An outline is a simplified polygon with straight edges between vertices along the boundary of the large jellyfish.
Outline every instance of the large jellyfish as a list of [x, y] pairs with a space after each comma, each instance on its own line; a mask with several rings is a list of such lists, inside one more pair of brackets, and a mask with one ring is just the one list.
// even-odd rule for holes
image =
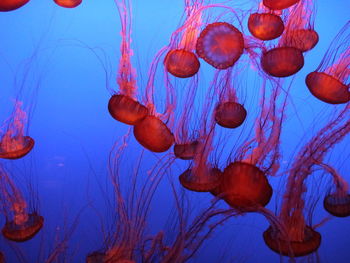
[[4, 12], [11, 11], [15, 10], [23, 6], [29, 2], [29, 0], [2, 0], [0, 3], [0, 12]]
[[[307, 143], [302, 147], [292, 165], [288, 175], [286, 189], [283, 197], [281, 210], [278, 216], [281, 222], [282, 228], [274, 226], [269, 227], [263, 234], [265, 242], [272, 250], [282, 255], [293, 257], [305, 256], [316, 251], [320, 245], [321, 241], [321, 235], [311, 226], [306, 223], [304, 218], [305, 206], [304, 195], [307, 189], [305, 182], [309, 175], [312, 174], [315, 165], [322, 163], [326, 154], [334, 145], [342, 140], [350, 131], [350, 121], [349, 117], [350, 105], [347, 105], [342, 111], [323, 128]], [[333, 204], [337, 203], [336, 199], [331, 197], [328, 203]], [[344, 196], [345, 187], [340, 195]], [[346, 203], [346, 197], [340, 201]], [[336, 180], [339, 182], [339, 178]]]

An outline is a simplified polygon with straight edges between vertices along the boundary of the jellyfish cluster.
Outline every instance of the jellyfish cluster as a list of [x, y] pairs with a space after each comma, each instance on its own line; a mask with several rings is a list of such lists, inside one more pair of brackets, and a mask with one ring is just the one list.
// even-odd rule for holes
[[[332, 26], [332, 18], [328, 22], [332, 38], [324, 42], [318, 28], [318, 0], [263, 0], [237, 1], [203, 0], [164, 1], [169, 14], [149, 29], [146, 22], [141, 22], [142, 30], [134, 25], [144, 17], [155, 19], [159, 6], [135, 0], [110, 0], [109, 15], [85, 0], [52, 0], [49, 23], [41, 23], [46, 29], [34, 44], [34, 49], [12, 72], [12, 88], [0, 74], [4, 94], [0, 94], [3, 107], [0, 134], [0, 183], [1, 231], [0, 262], [85, 262], [89, 263], [180, 262], [322, 262], [320, 251], [331, 235], [322, 229], [332, 222], [347, 225], [350, 217], [350, 194], [347, 174], [350, 170], [350, 17], [338, 28]], [[261, 238], [250, 242], [252, 247], [262, 245], [269, 259], [250, 258], [234, 242], [224, 241], [220, 234], [224, 232], [238, 240], [242, 231], [232, 230], [230, 226], [246, 220]], [[102, 23], [113, 23], [114, 42], [108, 43], [113, 51], [102, 45], [93, 46], [77, 34], [69, 35], [77, 20], [84, 22], [89, 37], [106, 33]], [[33, 0], [0, 0], [0, 22], [19, 14], [36, 11]], [[0, 44], [1, 67], [11, 67], [11, 58], [17, 59], [18, 44], [8, 46]], [[58, 37], [55, 31], [60, 16], [68, 22]], [[147, 43], [143, 34], [151, 29], [154, 35], [149, 48], [139, 46]], [[22, 19], [19, 29], [11, 33], [19, 38], [26, 24]], [[78, 79], [78, 72], [84, 72], [81, 86], [72, 85], [74, 79]], [[162, 31], [168, 20], [174, 24], [171, 32]], [[48, 92], [56, 83], [65, 83], [52, 94]], [[344, 247], [350, 245], [350, 238], [335, 243]], [[348, 261], [350, 255], [344, 250], [340, 260]], [[205, 256], [205, 249], [215, 254], [215, 258]], [[220, 251], [207, 247], [221, 243]], [[154, 41], [167, 33], [159, 46]], [[170, 12], [180, 5], [178, 14]], [[92, 70], [88, 69], [91, 63], [98, 65]], [[11, 50], [12, 56], [6, 57], [5, 52]], [[350, 7], [345, 0], [343, 10]], [[60, 68], [62, 56], [66, 64]], [[79, 15], [86, 9], [88, 16]], [[5, 117], [6, 106], [11, 110]], [[100, 86], [92, 82], [95, 77]]]

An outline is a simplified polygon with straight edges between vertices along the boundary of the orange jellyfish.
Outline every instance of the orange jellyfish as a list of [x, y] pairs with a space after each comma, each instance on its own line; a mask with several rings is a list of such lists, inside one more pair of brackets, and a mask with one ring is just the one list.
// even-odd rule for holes
[[28, 0], [2, 0], [0, 3], [0, 12], [5, 12], [15, 10], [21, 7], [30, 1]]
[[135, 77], [135, 70], [132, 66], [131, 61], [132, 50], [130, 46], [131, 42], [131, 8], [129, 0], [121, 0], [116, 2], [121, 21], [121, 35], [122, 39], [121, 44], [121, 57], [119, 63], [117, 82], [121, 92], [117, 94], [114, 93], [109, 100], [108, 107], [109, 112], [114, 119], [129, 125], [134, 125], [148, 115], [148, 109], [136, 100], [136, 95], [137, 85]]
[[267, 7], [273, 10], [280, 10], [288, 8], [294, 5], [300, 1], [301, 0], [263, 0], [263, 4]]
[[[0, 192], [2, 203], [2, 210], [6, 217], [6, 222], [2, 229], [2, 233], [5, 238], [12, 241], [19, 242], [23, 242], [31, 239], [40, 231], [43, 226], [44, 218], [38, 214], [36, 210], [28, 207], [27, 203], [22, 196], [21, 192], [17, 188], [16, 186], [10, 178], [4, 168], [0, 166]], [[34, 210], [30, 213], [29, 210]]]
[[323, 163], [318, 164], [327, 172], [331, 174], [333, 178], [334, 184], [336, 188], [332, 193], [328, 193], [325, 197], [323, 201], [323, 205], [326, 211], [332, 215], [338, 217], [346, 217], [350, 216], [350, 201], [349, 186], [345, 180], [339, 175], [335, 169], [328, 165]]
[[54, 2], [58, 5], [62, 7], [69, 8], [74, 8], [81, 4], [82, 2], [82, 0], [54, 0]]
[[284, 23], [282, 19], [279, 14], [270, 10], [266, 10], [266, 6], [259, 4], [259, 8], [258, 12], [250, 14], [248, 20], [248, 28], [250, 32], [255, 38], [266, 41], [266, 40], [270, 40], [280, 37], [284, 30]]
[[9, 119], [3, 126], [3, 128], [5, 131], [1, 137], [0, 146], [0, 158], [9, 159], [16, 159], [21, 158], [29, 153], [32, 149], [34, 145], [34, 140], [29, 136], [24, 135], [25, 131], [24, 127], [27, 121], [27, 116], [25, 112], [21, 109], [22, 105], [21, 101], [17, 101], [14, 107], [14, 111]]
[[196, 49], [197, 54], [208, 63], [214, 67], [218, 69], [226, 69], [234, 65], [236, 61], [240, 58], [243, 52], [244, 48], [244, 39], [242, 33], [234, 26], [228, 23], [224, 22], [216, 22], [206, 26], [204, 30], [200, 34], [197, 40]]
[[[183, 26], [181, 27], [173, 33], [171, 38], [171, 42], [169, 46], [169, 50], [166, 55], [163, 62], [166, 69], [170, 74], [179, 78], [188, 78], [194, 76], [198, 71], [200, 67], [200, 63], [195, 53], [194, 53], [197, 37], [199, 33], [200, 24], [201, 20], [201, 14], [198, 10], [202, 5], [202, 1], [194, 0], [195, 1], [186, 0], [185, 2], [186, 20]], [[182, 33], [182, 36], [179, 35]]]
[[298, 49], [303, 52], [308, 51], [315, 47], [318, 42], [319, 38], [318, 34], [314, 28], [314, 22], [315, 18], [316, 10], [313, 0], [302, 0], [297, 4], [290, 8], [287, 20], [285, 27], [286, 27], [285, 34], [283, 34], [279, 45], [284, 46], [293, 47]]
[[348, 103], [350, 100], [350, 84], [348, 81], [350, 74], [350, 49], [348, 45], [350, 37], [350, 21], [339, 32], [332, 42], [318, 67], [315, 71], [308, 74], [305, 81], [310, 92], [318, 99], [327, 103], [334, 104], [339, 104]]
[[350, 132], [349, 105], [344, 109], [322, 129], [307, 143], [301, 149], [291, 167], [287, 180], [286, 190], [283, 196], [281, 211], [278, 216], [284, 229], [279, 228], [271, 225], [263, 234], [266, 245], [274, 251], [282, 255], [293, 257], [305, 256], [314, 252], [319, 248], [321, 241], [321, 235], [309, 225], [307, 225], [304, 215], [305, 206], [304, 195], [307, 189], [305, 182], [308, 177], [313, 171], [313, 167], [317, 164], [321, 163], [325, 155], [335, 144], [339, 142]]

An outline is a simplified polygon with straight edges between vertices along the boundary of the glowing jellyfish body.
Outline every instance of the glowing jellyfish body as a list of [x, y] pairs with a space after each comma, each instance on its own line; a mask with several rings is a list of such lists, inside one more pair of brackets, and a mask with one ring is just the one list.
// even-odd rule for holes
[[82, 2], [82, 0], [54, 0], [54, 2], [58, 5], [62, 7], [69, 8], [74, 8], [81, 4]]
[[283, 237], [279, 231], [275, 231], [271, 226], [263, 233], [263, 237], [266, 244], [269, 248], [277, 253], [285, 256], [294, 257], [299, 257], [308, 255], [316, 251], [319, 247], [321, 243], [321, 236], [318, 232], [307, 226], [306, 226], [304, 230], [304, 235], [302, 240], [294, 240], [288, 237]]
[[350, 195], [348, 194], [342, 195], [335, 193], [333, 194], [328, 194], [324, 199], [323, 203], [325, 210], [331, 214], [332, 215], [338, 217], [346, 217], [350, 216]]
[[147, 149], [154, 152], [164, 152], [168, 150], [172, 146], [174, 142], [174, 136], [166, 125], [158, 118], [154, 116], [148, 115], [143, 119], [136, 124], [133, 131], [136, 139], [139, 143]]
[[196, 47], [196, 51], [199, 57], [203, 58], [209, 64], [218, 69], [226, 69], [234, 65], [235, 62], [239, 59], [243, 52], [244, 48], [244, 41], [242, 33], [238, 29], [232, 25], [228, 23], [224, 22], [218, 22], [207, 25], [206, 27], [201, 33], [197, 41]]
[[234, 102], [224, 102], [226, 103], [222, 103], [218, 104], [215, 110], [215, 121], [221, 126], [227, 128], [236, 128], [243, 124], [244, 120], [245, 120], [247, 115], [247, 111], [245, 109], [241, 104]]
[[115, 119], [126, 124], [133, 125], [137, 124], [140, 121], [146, 117], [148, 113], [148, 109], [144, 106], [135, 100], [125, 95], [119, 94], [117, 95], [113, 95], [110, 99], [108, 105], [108, 109], [111, 116]]
[[310, 50], [315, 47], [319, 40], [319, 38], [318, 34], [315, 30], [311, 29], [294, 29], [289, 32], [289, 37], [290, 37], [289, 41], [289, 45], [300, 50], [300, 51], [305, 52]]
[[254, 13], [249, 16], [248, 23], [248, 28], [251, 34], [255, 37], [261, 40], [271, 40], [277, 38], [283, 33], [284, 29], [284, 24], [282, 19], [277, 15], [269, 13]]
[[200, 67], [200, 64], [198, 59], [196, 55], [192, 52], [181, 49], [176, 49], [174, 50], [170, 50], [166, 56], [164, 60], [164, 64], [167, 71], [173, 75], [180, 78], [186, 78], [191, 77], [197, 73]]
[[0, 3], [0, 11], [3, 12], [12, 11], [17, 9], [21, 7], [30, 1], [28, 0], [1, 0]]
[[271, 199], [272, 193], [272, 189], [263, 171], [262, 171], [254, 165], [242, 162], [233, 162], [227, 166], [223, 172], [219, 192], [220, 190], [220, 195], [231, 207], [245, 211], [254, 211], [258, 207], [267, 205]]
[[301, 0], [263, 0], [263, 5], [273, 10], [280, 10], [288, 8], [299, 2]]
[[287, 77], [293, 75], [299, 71], [303, 67], [304, 63], [304, 58], [302, 53], [300, 50], [293, 47], [278, 47], [270, 50], [266, 52], [264, 52], [261, 58], [261, 65], [264, 71], [268, 74], [274, 77]]
[[308, 88], [311, 93], [318, 99], [327, 103], [334, 104], [339, 104], [346, 103], [350, 101], [350, 94], [349, 85], [344, 84], [335, 78], [325, 73], [321, 72], [312, 72], [307, 75], [305, 82]]
[[44, 219], [43, 217], [34, 212], [35, 213], [28, 214], [27, 220], [23, 222], [20, 224], [18, 224], [14, 221], [7, 221], [2, 229], [2, 233], [4, 237], [12, 241], [19, 242], [23, 242], [32, 239], [41, 229], [43, 227]]

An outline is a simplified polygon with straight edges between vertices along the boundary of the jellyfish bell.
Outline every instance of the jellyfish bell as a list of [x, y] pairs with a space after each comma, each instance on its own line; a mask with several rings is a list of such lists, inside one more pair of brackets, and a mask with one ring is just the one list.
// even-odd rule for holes
[[136, 139], [142, 146], [151, 151], [156, 152], [164, 152], [168, 150], [172, 146], [174, 142], [174, 137], [172, 133], [165, 123], [161, 121], [157, 116], [148, 115], [140, 121], [134, 126], [133, 132]]
[[269, 75], [276, 77], [287, 77], [296, 74], [304, 65], [304, 59], [302, 51], [296, 48], [292, 47], [277, 47], [264, 52], [263, 53], [261, 59], [261, 65], [264, 71]]
[[187, 189], [191, 191], [200, 192], [209, 192], [215, 189], [220, 185], [222, 172], [217, 168], [208, 168], [206, 167], [202, 169], [192, 169], [195, 167], [191, 167], [193, 168], [188, 169], [183, 173], [179, 176], [179, 180], [182, 186]]
[[243, 124], [244, 120], [246, 119], [247, 113], [247, 112], [243, 105], [239, 104], [240, 103], [230, 101], [230, 102], [219, 103], [215, 109], [215, 121], [221, 126], [227, 128], [236, 128]]
[[28, 214], [26, 220], [20, 220], [24, 222], [16, 222], [16, 219], [11, 221], [6, 221], [5, 225], [2, 229], [2, 232], [3, 236], [9, 240], [17, 242], [23, 242], [31, 239], [42, 229], [44, 221], [44, 218], [35, 212]]
[[218, 69], [226, 69], [234, 65], [237, 60], [239, 59], [243, 52], [244, 48], [244, 41], [242, 33], [234, 26], [228, 23], [224, 22], [216, 22], [206, 26], [206, 27], [200, 34], [197, 40], [196, 49], [198, 56], [214, 67]]
[[125, 124], [134, 125], [146, 117], [148, 113], [148, 108], [143, 105], [129, 96], [121, 94], [114, 94], [110, 99], [108, 105], [108, 109], [111, 116], [115, 119]]
[[330, 75], [323, 72], [312, 72], [307, 75], [305, 82], [308, 88], [313, 95], [317, 98], [327, 103], [334, 104], [339, 104], [346, 103], [350, 101], [350, 86], [344, 84], [340, 81]]
[[18, 159], [23, 157], [29, 153], [31, 151], [35, 144], [34, 139], [28, 136], [24, 136], [19, 143], [18, 140], [14, 141], [16, 139], [9, 138], [9, 140], [4, 140], [4, 136], [2, 139], [0, 143], [0, 158], [7, 159]]
[[305, 256], [317, 251], [321, 243], [321, 237], [320, 233], [319, 233], [308, 226], [305, 227], [304, 232], [303, 238], [299, 240], [293, 240], [293, 238], [285, 237], [281, 236], [281, 232], [274, 228], [270, 226], [265, 232], [264, 230], [263, 236], [265, 243], [270, 249], [277, 253], [285, 256], [294, 257], [298, 257]]
[[54, 0], [54, 2], [58, 5], [62, 7], [69, 8], [74, 8], [81, 4], [82, 2], [82, 0]]
[[323, 203], [323, 205], [326, 211], [332, 215], [338, 217], [346, 217], [350, 216], [350, 194], [344, 194], [332, 193], [334, 194], [329, 194], [325, 196]]
[[272, 194], [272, 189], [263, 171], [262, 171], [254, 165], [243, 162], [232, 162], [224, 169], [220, 186], [218, 194], [222, 196], [222, 199], [232, 207], [240, 210], [253, 211], [259, 206], [266, 206], [270, 201]]
[[248, 23], [248, 28], [251, 34], [255, 37], [261, 40], [271, 40], [277, 38], [282, 35], [282, 34], [284, 30], [284, 25], [283, 21], [280, 16], [270, 13], [254, 13], [249, 16]]
[[288, 8], [294, 5], [300, 1], [301, 0], [263, 0], [263, 5], [273, 10], [280, 10]]
[[4, 12], [11, 11], [15, 10], [21, 7], [30, 1], [28, 0], [1, 0], [0, 3], [0, 12]]
[[175, 157], [181, 159], [185, 160], [189, 160], [193, 159], [197, 150], [197, 147], [199, 143], [198, 141], [194, 141], [192, 142], [179, 144], [175, 143], [174, 146], [174, 153]]
[[4, 263], [5, 261], [5, 259], [4, 255], [0, 250], [0, 263]]
[[315, 47], [319, 40], [319, 36], [317, 32], [311, 28], [309, 29], [295, 29], [290, 31], [292, 32], [289, 32], [290, 40], [289, 39], [290, 43], [291, 46], [296, 48], [303, 52], [309, 51], [310, 50]]
[[168, 52], [164, 60], [164, 65], [167, 71], [173, 75], [180, 78], [188, 78], [194, 76], [198, 71], [200, 67], [200, 63], [197, 57], [194, 53], [190, 51], [186, 51], [185, 49], [173, 49]]

